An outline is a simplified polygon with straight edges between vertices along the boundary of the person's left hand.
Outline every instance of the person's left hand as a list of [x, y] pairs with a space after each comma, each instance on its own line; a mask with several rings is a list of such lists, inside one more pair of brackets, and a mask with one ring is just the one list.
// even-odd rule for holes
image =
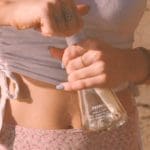
[[58, 53], [57, 49], [52, 49], [51, 52], [52, 53], [54, 57], [61, 58], [62, 56], [62, 61], [65, 67], [68, 74], [68, 82], [64, 82], [57, 86], [58, 89], [65, 88], [63, 89], [69, 91], [74, 90], [81, 90], [81, 89], [97, 87], [102, 88], [113, 88], [118, 86], [130, 80], [131, 78], [131, 74], [134, 72], [133, 57], [131, 50], [122, 50], [118, 48], [114, 48], [107, 44], [103, 42], [101, 42], [97, 40], [88, 40], [83, 42], [78, 45], [70, 46], [69, 47], [65, 49], [64, 54], [62, 53]]

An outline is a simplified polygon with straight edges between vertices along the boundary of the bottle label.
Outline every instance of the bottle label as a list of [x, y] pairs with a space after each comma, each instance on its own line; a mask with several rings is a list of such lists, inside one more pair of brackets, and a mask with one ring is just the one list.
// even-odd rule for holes
[[103, 104], [99, 104], [99, 105], [92, 106], [90, 112], [89, 113], [91, 122], [93, 120], [98, 120], [96, 119], [100, 120], [103, 120], [103, 122], [106, 118], [107, 120], [110, 114], [110, 112], [107, 107]]

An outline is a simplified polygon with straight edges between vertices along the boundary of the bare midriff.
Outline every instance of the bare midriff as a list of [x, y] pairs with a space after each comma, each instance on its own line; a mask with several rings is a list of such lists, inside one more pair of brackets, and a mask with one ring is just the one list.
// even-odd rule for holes
[[[25, 127], [33, 128], [48, 129], [68, 129], [73, 128], [80, 129], [81, 127], [81, 119], [79, 106], [79, 102], [77, 92], [68, 92], [61, 90], [56, 90], [54, 85], [38, 81], [24, 76], [18, 75], [16, 73], [17, 79], [18, 77], [20, 87], [20, 91], [19, 98], [16, 100], [8, 100], [7, 103], [5, 112], [4, 123], [14, 124], [19, 125]], [[135, 101], [133, 97], [132, 92], [129, 88], [126, 89], [117, 93], [118, 98], [119, 98], [126, 110], [129, 115], [131, 115], [136, 109]], [[9, 85], [11, 91], [15, 90], [14, 89], [12, 82], [10, 81]]]
[[[77, 92], [69, 92], [56, 90], [54, 85], [49, 84], [29, 78], [24, 76], [16, 75], [19, 81], [20, 89], [21, 93], [20, 91], [19, 98], [16, 100], [8, 100], [7, 103], [5, 113], [4, 121], [5, 123], [21, 125], [21, 126], [34, 128], [49, 129], [62, 129], [77, 128], [81, 128], [80, 110], [79, 108]], [[14, 88], [11, 81], [10, 81], [9, 85], [11, 92]]]

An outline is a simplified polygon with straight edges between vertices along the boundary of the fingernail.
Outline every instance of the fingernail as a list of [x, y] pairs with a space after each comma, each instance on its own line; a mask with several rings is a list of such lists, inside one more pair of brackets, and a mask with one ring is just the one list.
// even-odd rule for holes
[[61, 84], [60, 84], [56, 86], [56, 89], [59, 90], [63, 90], [64, 88], [65, 87]]
[[64, 69], [65, 69], [65, 66], [62, 62], [61, 64], [61, 68]]

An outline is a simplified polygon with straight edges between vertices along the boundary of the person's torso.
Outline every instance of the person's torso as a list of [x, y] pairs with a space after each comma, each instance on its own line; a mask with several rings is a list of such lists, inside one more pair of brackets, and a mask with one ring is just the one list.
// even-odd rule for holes
[[[0, 55], [1, 61], [5, 63], [10, 70], [16, 72], [21, 73], [39, 80], [47, 82], [54, 84], [58, 84], [58, 83], [67, 79], [65, 71], [61, 69], [61, 62], [51, 57], [49, 52], [48, 47], [52, 46], [62, 48], [67, 47], [66, 43], [65, 38], [55, 37], [44, 37], [38, 32], [31, 29], [26, 30], [18, 31], [9, 27], [0, 27]], [[127, 0], [76, 0], [77, 4], [81, 3], [85, 3], [90, 6], [90, 10], [88, 14], [84, 18], [85, 27], [84, 25], [84, 31], [87, 37], [92, 37], [96, 38], [101, 39], [114, 46], [122, 48], [128, 48], [132, 46], [133, 41], [133, 37], [134, 31], [144, 11], [145, 5], [145, 0], [131, 0], [133, 1]]]
[[[38, 79], [42, 81], [47, 81], [55, 84], [66, 79], [65, 71], [61, 69], [60, 62], [50, 57], [48, 49], [49, 46], [62, 47], [67, 47], [65, 39], [56, 37], [49, 38], [45, 37], [42, 37], [40, 33], [31, 29], [22, 31], [17, 31], [11, 28], [6, 27], [4, 28], [0, 28], [0, 55], [2, 60], [6, 63], [11, 71], [18, 72], [33, 78]], [[90, 10], [89, 14], [85, 18], [85, 32], [87, 36], [100, 38], [111, 44], [115, 46], [122, 47], [130, 47], [132, 43], [133, 39], [133, 33], [143, 12], [145, 5], [145, 1], [139, 0], [131, 0], [133, 1], [125, 0], [76, 0], [77, 3], [84, 2], [90, 5]], [[57, 128], [64, 128], [69, 125], [74, 124], [73, 128], [80, 128], [80, 118], [77, 95], [68, 96], [68, 95], [64, 93], [61, 95], [58, 90], [56, 95], [53, 89], [46, 89], [29, 85], [28, 87], [31, 93], [33, 100], [33, 102], [30, 98], [31, 102], [27, 103], [16, 101], [10, 101], [11, 109], [11, 114], [10, 112], [7, 113], [14, 119], [21, 118], [23, 125], [30, 126], [39, 127], [41, 122], [42, 128], [46, 123], [46, 127], [51, 128], [53, 124]], [[130, 99], [130, 93], [123, 97], [127, 99], [122, 99], [122, 102], [129, 104], [123, 104], [129, 111], [133, 112], [135, 106]], [[9, 104], [8, 106], [8, 111], [10, 111]], [[70, 118], [68, 120], [68, 113]], [[124, 101], [128, 99], [130, 101]]]

